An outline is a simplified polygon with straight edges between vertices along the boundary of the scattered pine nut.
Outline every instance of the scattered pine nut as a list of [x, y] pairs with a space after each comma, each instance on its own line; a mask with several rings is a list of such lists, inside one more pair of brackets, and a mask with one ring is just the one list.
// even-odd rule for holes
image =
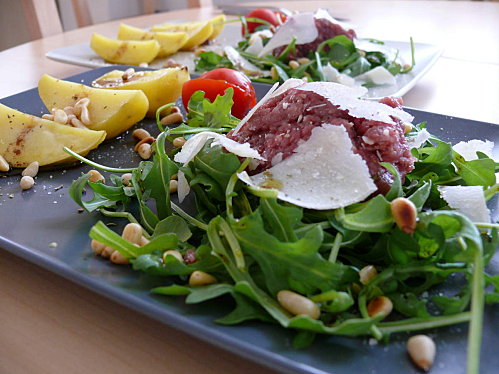
[[130, 186], [131, 185], [132, 175], [131, 173], [126, 173], [121, 176], [122, 180], [122, 184], [126, 186]]
[[290, 60], [288, 64], [290, 68], [294, 69], [299, 67], [300, 65], [300, 63], [298, 61], [294, 60]]
[[43, 114], [41, 118], [44, 119], [52, 121], [54, 120], [54, 115], [52, 114]]
[[87, 128], [78, 118], [74, 117], [75, 118], [71, 118], [70, 123], [73, 127], [87, 129]]
[[54, 113], [54, 117], [53, 121], [64, 125], [66, 124], [68, 120], [68, 116], [66, 112], [65, 111], [61, 109], [57, 109]]
[[90, 182], [96, 183], [100, 181], [100, 182], [105, 183], [105, 179], [104, 177], [99, 171], [91, 169], [86, 173], [91, 175], [91, 177], [89, 179]]
[[168, 255], [170, 255], [174, 257], [181, 263], [185, 262], [184, 261], [183, 257], [179, 251], [175, 250], [168, 250], [164, 252], [162, 257], [164, 262]]
[[270, 71], [271, 79], [276, 80], [280, 79], [279, 78], [279, 76], [276, 68], [274, 67], [276, 66], [272, 66]]
[[186, 139], [183, 137], [178, 137], [174, 139], [173, 140], [173, 146], [176, 148], [180, 148], [186, 143]]
[[404, 130], [404, 134], [406, 134], [413, 130], [413, 125], [411, 123], [405, 122], [403, 124]]
[[292, 291], [286, 290], [280, 290], [277, 295], [277, 299], [280, 305], [290, 313], [294, 315], [307, 315], [314, 319], [318, 319], [320, 315], [320, 310], [317, 304], [308, 298], [297, 293]]
[[217, 283], [217, 279], [213, 276], [205, 272], [198, 270], [196, 270], [190, 275], [189, 280], [189, 284], [191, 287], [202, 286]]
[[184, 119], [181, 113], [177, 112], [175, 112], [170, 114], [169, 114], [162, 118], [160, 121], [163, 125], [169, 125], [182, 122], [184, 121]]
[[407, 344], [407, 350], [409, 355], [416, 366], [426, 371], [430, 369], [434, 361], [436, 353], [436, 347], [434, 342], [431, 338], [426, 335], [415, 335], [408, 339]]
[[132, 132], [132, 137], [138, 140], [143, 140], [141, 139], [147, 138], [151, 136], [148, 131], [145, 130], [141, 128], [137, 129]]
[[393, 308], [393, 303], [388, 297], [384, 296], [378, 296], [370, 301], [367, 307], [368, 314], [372, 317], [379, 315], [388, 316], [392, 312]]
[[124, 256], [117, 250], [116, 250], [111, 254], [110, 259], [110, 261], [113, 263], [121, 265], [129, 264], [130, 263], [128, 259]]
[[169, 178], [172, 180], [178, 180], [178, 174], [174, 174]]
[[169, 187], [169, 192], [172, 193], [176, 193], [178, 190], [178, 184], [177, 180], [170, 180]]
[[411, 234], [415, 231], [417, 222], [417, 211], [416, 207], [412, 201], [406, 198], [400, 197], [393, 200], [390, 205], [392, 214], [395, 222], [402, 231], [407, 234]]
[[92, 125], [91, 124], [91, 122], [89, 112], [87, 106], [82, 106], [81, 111], [80, 117], [80, 121], [86, 126]]
[[20, 181], [20, 186], [22, 190], [26, 190], [31, 189], [34, 185], [35, 184], [34, 179], [30, 176], [26, 175], [28, 176], [23, 176]]
[[3, 156], [1, 154], [0, 157], [0, 172], [6, 172], [10, 170], [10, 166]]
[[150, 241], [150, 240], [143, 236], [142, 236], [139, 243], [139, 246], [143, 246], [148, 244]]
[[307, 57], [304, 57], [297, 59], [297, 62], [301, 65], [305, 64], [311, 61], [309, 60], [311, 59], [305, 58]]
[[124, 228], [122, 234], [122, 238], [132, 243], [133, 244], [139, 244], [141, 240], [142, 236], [142, 227], [137, 223], [128, 223]]
[[139, 67], [141, 67], [145, 68], [149, 67], [149, 64], [146, 62], [141, 62], [139, 65]]
[[143, 144], [145, 143], [152, 144], [155, 140], [156, 139], [151, 136], [141, 139], [135, 146], [133, 150], [137, 152], [139, 147]]
[[123, 83], [129, 80], [135, 75], [135, 71], [134, 68], [129, 68], [125, 70], [122, 76]]
[[360, 281], [362, 284], [367, 285], [372, 279], [376, 277], [378, 273], [376, 269], [373, 265], [367, 265], [359, 271], [359, 275]]
[[138, 151], [140, 157], [145, 160], [149, 159], [152, 155], [152, 150], [151, 145], [147, 143], [144, 143], [139, 146], [137, 151]]
[[101, 255], [103, 251], [106, 246], [102, 243], [93, 239], [92, 239], [91, 243], [91, 247], [94, 253], [98, 254], [96, 255]]
[[64, 112], [69, 116], [70, 115], [75, 115], [74, 111], [74, 107], [70, 106], [67, 106], [63, 108]]
[[22, 175], [23, 176], [29, 176], [33, 178], [38, 174], [39, 169], [39, 165], [38, 161], [35, 161], [31, 163], [23, 170]]
[[108, 258], [112, 255], [111, 254], [116, 250], [108, 246], [105, 246], [102, 251], [101, 254], [102, 257], [104, 258]]

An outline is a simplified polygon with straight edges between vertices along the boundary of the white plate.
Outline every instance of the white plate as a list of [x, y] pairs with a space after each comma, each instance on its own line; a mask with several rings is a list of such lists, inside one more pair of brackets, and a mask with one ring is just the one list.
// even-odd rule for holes
[[[410, 73], [404, 74], [400, 74], [396, 76], [396, 84], [392, 85], [385, 85], [369, 88], [367, 97], [372, 98], [379, 98], [387, 96], [401, 96], [408, 92], [439, 58], [443, 51], [439, 46], [421, 43], [415, 43], [415, 54], [416, 64], [414, 68]], [[106, 62], [91, 49], [89, 43], [81, 43], [83, 44], [74, 45], [53, 50], [46, 53], [46, 57], [61, 62], [95, 68], [106, 66], [115, 65]], [[227, 25], [214, 44], [205, 48], [210, 50], [221, 51], [225, 45], [230, 45], [235, 46], [240, 39], [240, 26], [233, 24]], [[163, 68], [167, 59], [172, 59], [176, 62], [187, 66], [191, 72], [194, 72], [194, 56], [193, 52], [179, 52], [177, 54], [164, 58], [154, 60], [149, 66], [151, 68]], [[409, 42], [395, 41], [385, 41], [385, 47], [399, 49], [399, 56], [403, 62], [411, 62], [411, 50]]]

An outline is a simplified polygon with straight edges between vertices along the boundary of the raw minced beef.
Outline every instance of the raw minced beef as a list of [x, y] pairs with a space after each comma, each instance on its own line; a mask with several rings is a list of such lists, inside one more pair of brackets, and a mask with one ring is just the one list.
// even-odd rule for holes
[[[394, 123], [387, 123], [353, 117], [349, 115], [348, 111], [340, 109], [322, 96], [313, 92], [292, 88], [264, 103], [238, 131], [229, 133], [228, 137], [241, 143], [247, 142], [263, 156], [267, 161], [260, 161], [253, 174], [263, 171], [289, 157], [300, 143], [309, 139], [313, 128], [324, 124], [341, 125], [345, 127], [352, 141], [354, 152], [360, 155], [366, 161], [371, 175], [381, 193], [386, 193], [393, 182], [393, 178], [390, 172], [380, 165], [380, 162], [388, 162], [396, 167], [402, 178], [413, 169], [413, 158], [404, 136], [404, 126], [398, 119], [394, 118]], [[380, 101], [384, 104], [397, 108], [402, 103], [400, 99], [387, 98]]]
[[[344, 35], [352, 40], [356, 37], [355, 31], [351, 29], [346, 30], [340, 24], [336, 24], [325, 18], [317, 18], [314, 20], [318, 33], [318, 37], [313, 41], [309, 43], [297, 45], [295, 47], [295, 52], [288, 57], [293, 58], [307, 57], [310, 52], [315, 52], [321, 43], [334, 37], [340, 35]], [[287, 46], [283, 46], [273, 50], [273, 56], [279, 56], [286, 47]], [[328, 51], [328, 46], [324, 50]]]

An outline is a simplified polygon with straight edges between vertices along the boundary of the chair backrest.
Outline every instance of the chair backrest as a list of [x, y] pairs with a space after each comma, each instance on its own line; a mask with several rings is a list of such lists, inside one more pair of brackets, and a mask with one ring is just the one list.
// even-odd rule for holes
[[[29, 33], [32, 40], [46, 37], [63, 32], [62, 24], [56, 2], [56, 0], [21, 0], [24, 16]], [[72, 5], [78, 28], [90, 25], [93, 23], [87, 0], [72, 0]], [[143, 10], [144, 14], [153, 14], [156, 10], [157, 0], [142, 0]], [[209, 7], [213, 6], [212, 0], [187, 0], [187, 5], [189, 8], [202, 7]]]

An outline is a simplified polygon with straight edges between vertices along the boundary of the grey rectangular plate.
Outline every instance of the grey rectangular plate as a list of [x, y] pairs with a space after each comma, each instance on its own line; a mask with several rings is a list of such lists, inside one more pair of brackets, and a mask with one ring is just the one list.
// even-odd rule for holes
[[[8, 251], [135, 310], [188, 333], [195, 333], [194, 339], [201, 339], [264, 365], [285, 373], [418, 373], [407, 357], [405, 349], [406, 334], [394, 336], [389, 344], [369, 345], [367, 339], [354, 339], [322, 336], [308, 349], [296, 350], [291, 347], [293, 332], [271, 325], [256, 322], [234, 327], [216, 325], [213, 320], [230, 311], [233, 305], [230, 299], [198, 305], [185, 305], [182, 297], [162, 297], [149, 294], [150, 288], [165, 284], [165, 280], [135, 272], [129, 267], [117, 266], [92, 254], [88, 232], [94, 223], [103, 218], [99, 214], [77, 213], [77, 206], [68, 195], [68, 188], [72, 181], [91, 168], [80, 164], [63, 169], [46, 169], [39, 172], [34, 189], [22, 192], [19, 187], [19, 169], [0, 178], [0, 248]], [[415, 123], [427, 120], [429, 131], [445, 140], [454, 142], [472, 139], [487, 139], [499, 144], [499, 125], [461, 119], [409, 109], [416, 118]], [[462, 373], [465, 369], [467, 332], [466, 323], [428, 332], [436, 339], [438, 354], [431, 373]], [[101, 163], [117, 167], [133, 167], [140, 161], [132, 149], [134, 144], [129, 132], [117, 139], [106, 142], [89, 154], [89, 158]], [[496, 352], [499, 334], [499, 306], [486, 307], [482, 351], [482, 373], [494, 373], [499, 365], [499, 356]], [[34, 89], [0, 100], [3, 104], [37, 115], [47, 112]], [[87, 83], [116, 67], [104, 67], [74, 76], [68, 80]], [[499, 274], [499, 257], [497, 254], [488, 268], [490, 273]], [[142, 125], [154, 135], [159, 133], [153, 121], [144, 120]], [[256, 91], [261, 98], [269, 86], [256, 84]], [[497, 198], [491, 204], [496, 221], [499, 212]], [[499, 147], [495, 146], [495, 156], [499, 156]], [[49, 245], [57, 242], [57, 247]]]

